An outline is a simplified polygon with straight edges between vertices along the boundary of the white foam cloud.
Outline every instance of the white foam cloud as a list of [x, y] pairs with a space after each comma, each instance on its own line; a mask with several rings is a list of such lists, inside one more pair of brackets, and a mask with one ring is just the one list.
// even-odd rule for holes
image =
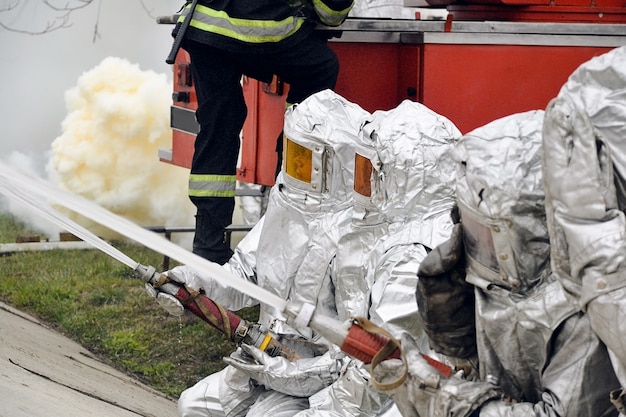
[[[171, 136], [169, 108], [171, 101], [171, 87], [165, 75], [143, 70], [124, 59], [108, 57], [93, 69], [82, 74], [78, 80], [77, 85], [66, 92], [65, 97], [68, 113], [62, 124], [62, 134], [53, 141], [51, 147], [51, 158], [48, 165], [48, 175], [64, 188], [143, 226], [193, 226], [194, 207], [187, 197], [188, 170], [161, 162], [158, 158], [158, 148], [171, 148]], [[80, 222], [102, 236], [107, 236], [107, 230]]]

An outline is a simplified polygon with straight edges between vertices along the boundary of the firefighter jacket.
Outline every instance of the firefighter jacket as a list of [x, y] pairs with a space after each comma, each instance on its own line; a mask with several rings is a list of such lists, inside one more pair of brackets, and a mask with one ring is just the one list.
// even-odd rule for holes
[[[222, 0], [199, 0], [195, 8], [190, 25], [184, 36], [190, 39], [234, 52], [255, 52], [262, 53], [274, 51], [293, 46], [312, 32], [316, 24], [331, 26], [338, 26], [344, 21], [353, 5], [353, 0], [266, 0], [244, 1]], [[181, 25], [188, 17], [191, 7], [189, 3], [185, 6], [174, 31], [175, 37]]]

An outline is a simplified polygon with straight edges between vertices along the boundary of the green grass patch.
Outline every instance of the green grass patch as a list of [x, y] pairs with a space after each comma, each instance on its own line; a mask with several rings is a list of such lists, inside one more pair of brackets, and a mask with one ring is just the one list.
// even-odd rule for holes
[[[0, 299], [5, 302], [38, 318], [80, 344], [105, 362], [173, 398], [178, 398], [180, 392], [206, 376], [223, 368], [222, 358], [230, 354], [236, 347], [224, 335], [190, 313], [182, 317], [174, 317], [165, 312], [145, 291], [143, 282], [136, 278], [130, 268], [96, 249], [82, 250], [55, 249], [50, 251], [22, 252], [0, 255]], [[161, 269], [164, 256], [133, 243], [121, 242], [110, 242], [118, 249], [137, 262]], [[34, 234], [26, 226], [10, 216], [0, 214], [0, 243], [13, 243], [20, 234]], [[246, 320], [255, 320], [258, 316], [258, 309], [252, 308], [238, 313]]]

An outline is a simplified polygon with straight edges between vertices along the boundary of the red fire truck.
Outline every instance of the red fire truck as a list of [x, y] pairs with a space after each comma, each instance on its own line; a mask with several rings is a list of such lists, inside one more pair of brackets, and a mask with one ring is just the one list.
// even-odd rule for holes
[[[446, 12], [441, 19], [421, 19], [419, 13], [412, 19], [378, 18], [349, 18], [338, 28], [319, 28], [328, 32], [330, 43], [340, 59], [340, 71], [336, 92], [369, 111], [392, 109], [405, 99], [417, 101], [452, 120], [463, 133], [510, 114], [535, 109], [544, 109], [575, 69], [584, 62], [617, 47], [626, 45], [626, 0], [460, 0], [428, 0], [430, 6]], [[269, 186], [273, 184], [276, 164], [275, 141], [282, 128], [286, 93], [289, 87], [276, 77], [269, 85], [246, 77], [242, 81], [249, 114], [242, 132], [241, 160], [237, 170], [240, 182]], [[190, 168], [194, 140], [198, 129], [194, 114], [197, 103], [190, 73], [188, 55], [181, 49], [173, 66], [173, 104], [171, 108], [172, 148], [160, 151], [160, 161]]]

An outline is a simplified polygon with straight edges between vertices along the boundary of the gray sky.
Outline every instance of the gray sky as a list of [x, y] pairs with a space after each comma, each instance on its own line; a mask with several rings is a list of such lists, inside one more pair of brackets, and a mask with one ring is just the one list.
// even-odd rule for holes
[[[160, 0], [143, 0], [144, 8], [139, 0], [96, 0], [90, 5], [71, 14], [70, 21], [71, 27], [40, 35], [32, 35], [11, 32], [0, 28], [0, 78], [3, 82], [2, 91], [3, 100], [0, 104], [0, 157], [5, 157], [15, 150], [37, 158], [48, 150], [52, 141], [61, 134], [61, 123], [66, 115], [64, 95], [66, 90], [75, 86], [81, 74], [95, 67], [107, 56], [124, 58], [143, 69], [165, 74], [171, 81], [171, 67], [164, 62], [172, 44], [171, 25], [160, 25], [156, 23], [156, 16], [173, 15], [182, 5], [184, 1]], [[38, 0], [21, 0], [19, 6], [11, 12], [0, 13], [0, 21], [4, 24], [23, 29], [40, 30], [56, 16]], [[15, 4], [18, 0], [0, 0], [0, 8]], [[64, 0], [53, 4], [77, 4], [71, 0]], [[95, 25], [100, 36], [94, 41]]]

